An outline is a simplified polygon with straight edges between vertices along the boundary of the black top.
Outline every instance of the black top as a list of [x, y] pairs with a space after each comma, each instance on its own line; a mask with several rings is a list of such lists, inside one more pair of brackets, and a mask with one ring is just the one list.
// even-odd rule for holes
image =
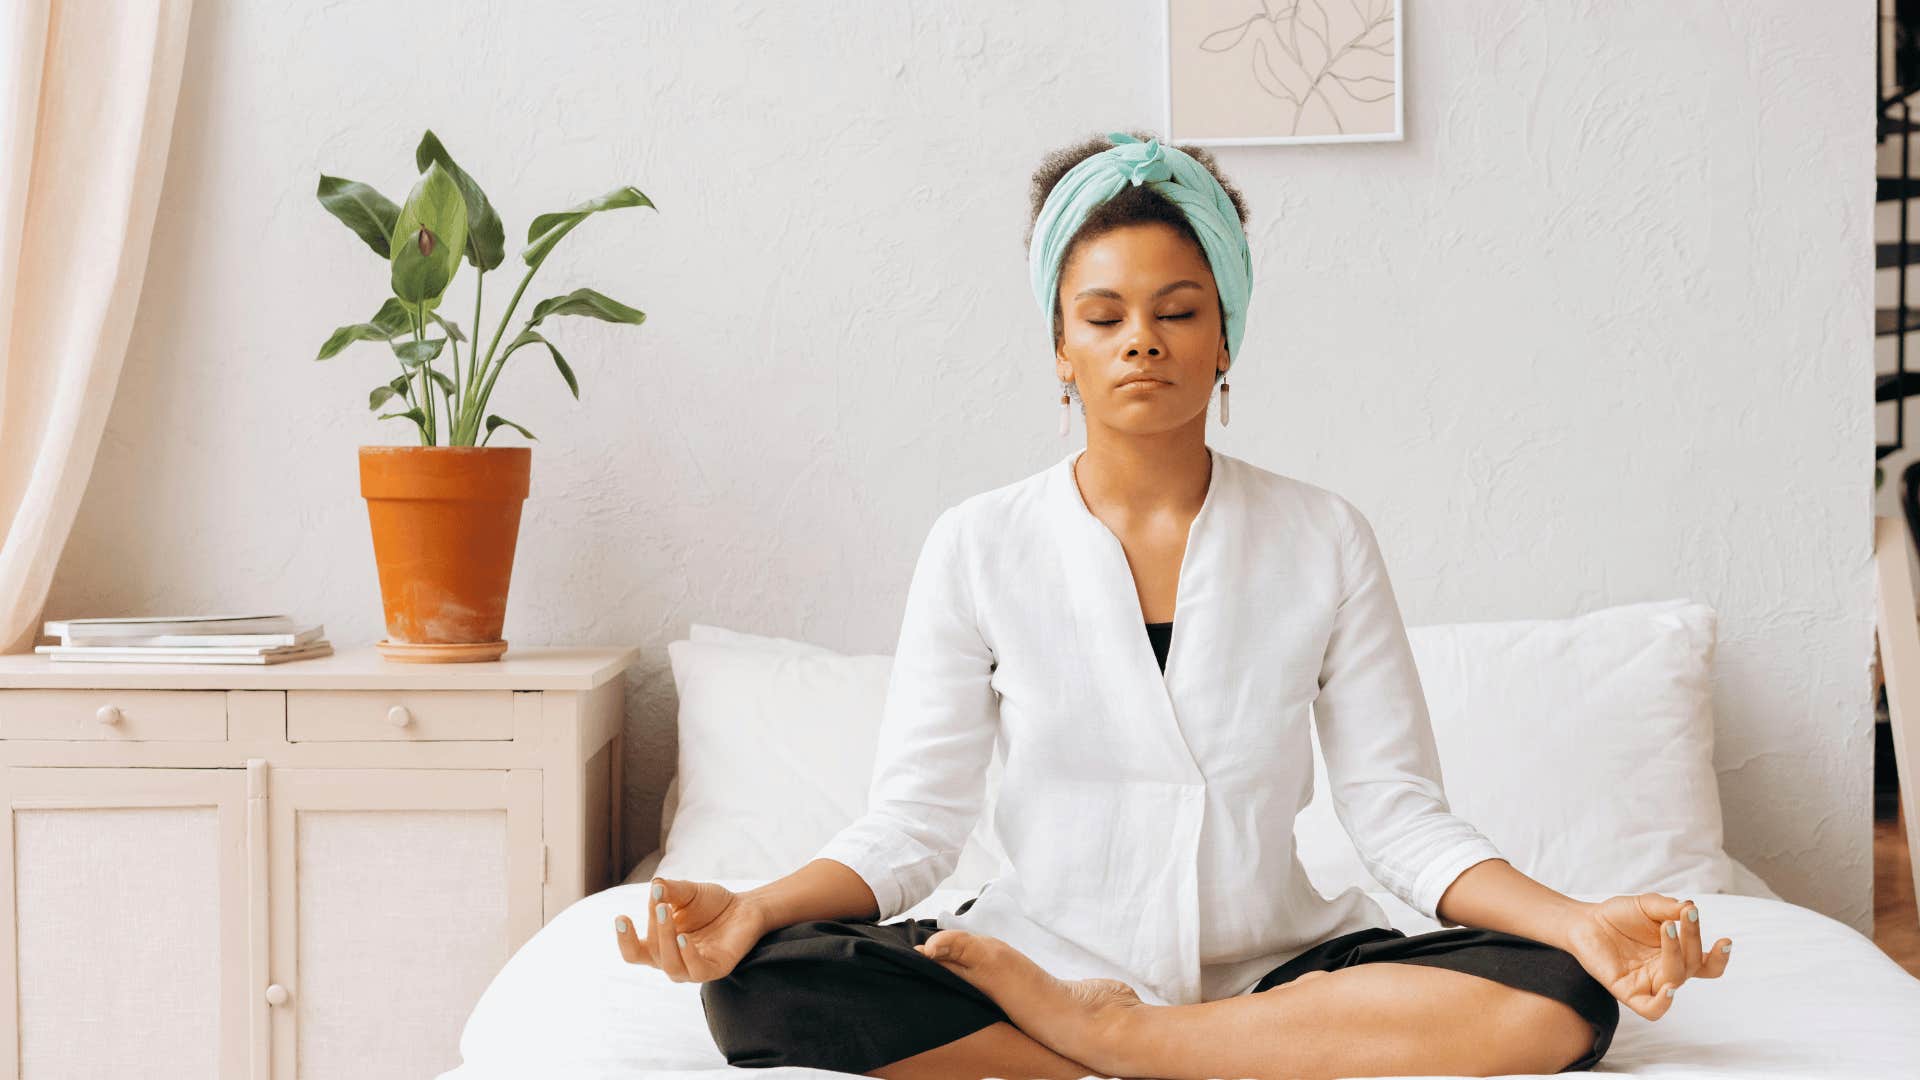
[[1172, 621], [1158, 623], [1150, 622], [1145, 624], [1147, 632], [1155, 652], [1159, 667], [1164, 672], [1171, 637]]

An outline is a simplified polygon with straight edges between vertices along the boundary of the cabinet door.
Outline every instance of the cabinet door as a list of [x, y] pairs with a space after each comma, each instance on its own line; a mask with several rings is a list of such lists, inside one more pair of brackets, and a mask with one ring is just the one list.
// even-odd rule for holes
[[247, 979], [249, 956], [246, 771], [239, 769], [0, 767], [0, 789], [7, 819], [0, 831], [0, 971], [17, 977], [0, 979], [1, 1077], [55, 1080], [203, 1077], [243, 1080], [248, 1076]]
[[276, 768], [268, 772], [273, 1080], [349, 1077], [364, 1080], [430, 1077], [459, 1065], [458, 1039], [471, 1008], [514, 949], [540, 927], [542, 867], [539, 770], [318, 769]]

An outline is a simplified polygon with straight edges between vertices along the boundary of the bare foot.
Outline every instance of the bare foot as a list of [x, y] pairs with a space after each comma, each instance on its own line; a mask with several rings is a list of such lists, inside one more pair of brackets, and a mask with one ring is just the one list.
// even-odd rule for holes
[[1069, 980], [1055, 978], [1014, 947], [997, 938], [955, 929], [942, 929], [915, 948], [989, 995], [1026, 1034], [1065, 1056], [1111, 1076], [1116, 1063], [1110, 1038], [1115, 1025], [1125, 1011], [1144, 1005], [1132, 988], [1122, 981], [1104, 978]]

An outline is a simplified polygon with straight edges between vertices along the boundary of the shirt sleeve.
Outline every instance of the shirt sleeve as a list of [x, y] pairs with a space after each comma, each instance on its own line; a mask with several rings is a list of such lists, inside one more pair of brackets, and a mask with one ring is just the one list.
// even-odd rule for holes
[[877, 898], [879, 922], [889, 920], [927, 897], [955, 869], [963, 846], [981, 814], [987, 772], [999, 723], [997, 693], [989, 686], [994, 661], [977, 625], [955, 508], [949, 508], [934, 521], [909, 586], [897, 648], [892, 663], [866, 810], [832, 838], [814, 857], [839, 861], [859, 874]]
[[1485, 835], [1450, 810], [1443, 789], [1439, 757], [1412, 650], [1371, 525], [1356, 507], [1336, 498], [1342, 529], [1343, 594], [1324, 656], [1313, 711], [1335, 811], [1367, 869], [1381, 885], [1426, 917], [1438, 919], [1437, 906], [1447, 887], [1464, 871], [1482, 860], [1504, 857]]

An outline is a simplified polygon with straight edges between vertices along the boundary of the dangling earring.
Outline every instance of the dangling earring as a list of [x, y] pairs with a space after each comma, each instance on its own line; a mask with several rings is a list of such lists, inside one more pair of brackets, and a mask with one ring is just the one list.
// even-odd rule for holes
[[1070, 397], [1067, 391], [1068, 382], [1062, 380], [1061, 387], [1059, 429], [1059, 434], [1063, 439], [1069, 435], [1070, 427]]
[[1230, 385], [1223, 377], [1220, 387], [1220, 417], [1223, 428], [1229, 424], [1229, 395]]

